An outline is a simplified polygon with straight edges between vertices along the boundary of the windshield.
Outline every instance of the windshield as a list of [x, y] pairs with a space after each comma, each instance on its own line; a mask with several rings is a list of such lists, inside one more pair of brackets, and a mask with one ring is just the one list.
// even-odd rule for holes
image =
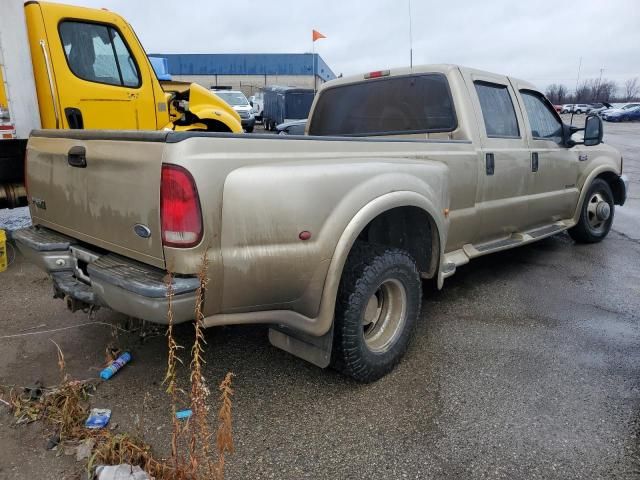
[[215, 91], [214, 93], [226, 101], [229, 105], [234, 106], [244, 106], [249, 104], [245, 96], [242, 92], [228, 91]]
[[634, 108], [638, 106], [640, 106], [640, 104], [628, 104], [630, 105], [625, 105], [625, 106], [621, 108], [624, 110], [626, 110]]

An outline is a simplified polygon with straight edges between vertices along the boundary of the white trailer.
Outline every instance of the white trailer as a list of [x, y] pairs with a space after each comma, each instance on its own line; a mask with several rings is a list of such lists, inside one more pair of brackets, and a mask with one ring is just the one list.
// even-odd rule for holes
[[0, 208], [16, 206], [26, 198], [22, 184], [24, 175], [23, 168], [23, 157], [29, 132], [41, 126], [38, 103], [24, 11], [23, 0], [2, 0], [0, 7]]

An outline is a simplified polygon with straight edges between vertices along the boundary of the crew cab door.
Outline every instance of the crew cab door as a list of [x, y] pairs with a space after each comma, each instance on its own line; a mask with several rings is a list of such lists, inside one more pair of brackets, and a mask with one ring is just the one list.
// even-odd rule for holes
[[529, 150], [522, 133], [523, 120], [511, 85], [506, 77], [467, 70], [464, 74], [479, 127], [480, 151], [476, 205], [480, 219], [476, 240], [483, 241], [504, 237], [521, 230], [527, 225], [528, 176], [530, 167]]
[[55, 101], [57, 96], [56, 121], [53, 125], [42, 124], [44, 128], [101, 129], [156, 129], [156, 103], [151, 75], [147, 59], [136, 40], [132, 30], [122, 18], [112, 12], [62, 5], [33, 2], [26, 7], [30, 34], [30, 41], [35, 71], [40, 64], [44, 65], [44, 74], [48, 77], [46, 83], [38, 83], [39, 90], [44, 90]]
[[578, 154], [575, 149], [569, 149], [562, 145], [562, 123], [554, 108], [542, 94], [529, 88], [514, 84], [524, 116], [527, 141], [531, 151], [531, 166], [529, 178], [528, 194], [531, 198], [528, 214], [531, 224], [542, 225], [573, 217], [580, 192], [577, 187], [578, 167]]

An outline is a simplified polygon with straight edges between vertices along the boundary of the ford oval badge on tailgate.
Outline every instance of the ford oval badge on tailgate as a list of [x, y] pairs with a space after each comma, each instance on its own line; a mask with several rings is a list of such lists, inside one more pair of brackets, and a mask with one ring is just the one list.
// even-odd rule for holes
[[148, 238], [151, 236], [151, 232], [149, 228], [145, 225], [141, 224], [137, 224], [135, 225], [134, 226], [134, 230], [137, 235], [143, 238]]

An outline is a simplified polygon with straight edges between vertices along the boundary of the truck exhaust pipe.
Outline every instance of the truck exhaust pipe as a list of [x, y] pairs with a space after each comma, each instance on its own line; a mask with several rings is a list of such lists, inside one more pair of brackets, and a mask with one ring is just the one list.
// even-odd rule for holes
[[27, 194], [24, 184], [18, 183], [9, 183], [0, 185], [0, 209], [8, 208], [11, 209], [28, 205]]

